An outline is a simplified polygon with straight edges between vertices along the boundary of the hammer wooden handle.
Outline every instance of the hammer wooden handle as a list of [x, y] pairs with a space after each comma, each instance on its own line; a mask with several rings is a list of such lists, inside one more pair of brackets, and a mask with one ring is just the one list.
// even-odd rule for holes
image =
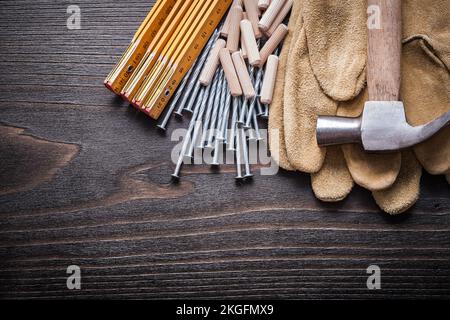
[[368, 12], [369, 16], [368, 21], [368, 66], [367, 77], [369, 96], [369, 101], [398, 101], [400, 97], [401, 73], [402, 23], [402, 19], [401, 0], [368, 0]]
[[221, 64], [223, 68], [228, 85], [232, 96], [236, 97], [237, 96], [242, 96], [242, 90], [239, 81], [230, 53], [228, 49], [225, 48], [220, 50], [219, 55]]

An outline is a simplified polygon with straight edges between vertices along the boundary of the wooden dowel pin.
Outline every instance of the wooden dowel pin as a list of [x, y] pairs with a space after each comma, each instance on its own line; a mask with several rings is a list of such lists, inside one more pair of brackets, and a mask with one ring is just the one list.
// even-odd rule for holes
[[232, 54], [232, 59], [243, 93], [246, 99], [251, 99], [255, 97], [256, 93], [252, 83], [252, 81], [248, 72], [246, 65], [240, 52], [236, 52]]
[[263, 11], [267, 10], [267, 9], [269, 6], [271, 1], [269, 0], [259, 0], [258, 3], [258, 8]]
[[229, 53], [233, 53], [239, 50], [240, 34], [240, 23], [242, 19], [243, 11], [241, 6], [235, 5], [237, 6], [232, 7], [231, 10], [231, 15], [229, 28], [229, 32], [227, 40], [227, 49], [231, 52]]
[[256, 0], [243, 0], [244, 5], [248, 16], [248, 19], [251, 23], [256, 40], [257, 39], [261, 38], [262, 34], [258, 26], [259, 22], [259, 11], [258, 4]]
[[248, 58], [250, 65], [255, 66], [260, 64], [261, 60], [261, 59], [258, 47], [253, 30], [251, 22], [248, 20], [241, 20], [240, 25], [241, 31], [243, 35], [244, 44], [247, 52]]
[[[229, 33], [229, 29], [231, 16], [231, 9], [229, 10], [223, 25], [220, 31], [220, 35], [225, 38], [227, 38]], [[236, 5], [243, 7], [243, 5], [242, 0], [234, 0], [231, 6], [231, 8], [235, 6]]]
[[268, 59], [265, 74], [261, 91], [261, 98], [260, 100], [262, 104], [268, 105], [272, 103], [273, 96], [275, 85], [275, 81], [278, 68], [279, 58], [275, 55], [270, 55]]
[[261, 61], [260, 66], [263, 66], [266, 62], [268, 58], [275, 50], [278, 46], [284, 39], [288, 33], [288, 28], [285, 24], [280, 24], [279, 26], [263, 47], [260, 52]]
[[218, 39], [210, 53], [210, 54], [206, 63], [199, 78], [200, 83], [204, 86], [206, 86], [210, 85], [212, 81], [218, 67], [220, 63], [219, 54], [220, 50], [226, 47], [226, 42], [222, 39]]
[[287, 0], [272, 0], [270, 5], [264, 14], [259, 22], [259, 28], [263, 31], [267, 31], [273, 23], [275, 20], [278, 14], [282, 9], [286, 1]]
[[[245, 45], [242, 32], [241, 33], [241, 38], [240, 42], [241, 48], [241, 52], [244, 59], [247, 59], [248, 57], [247, 51]], [[248, 20], [248, 17], [245, 11], [243, 14], [243, 20]]]
[[243, 92], [233, 63], [229, 50], [225, 48], [220, 50], [219, 55], [221, 64], [225, 74], [230, 91], [232, 96], [236, 97], [238, 96], [242, 96]]
[[281, 10], [276, 17], [274, 21], [268, 30], [264, 32], [267, 37], [271, 37], [272, 35], [280, 24], [283, 23], [283, 22], [291, 10], [293, 5], [293, 0], [287, 0], [285, 4]]

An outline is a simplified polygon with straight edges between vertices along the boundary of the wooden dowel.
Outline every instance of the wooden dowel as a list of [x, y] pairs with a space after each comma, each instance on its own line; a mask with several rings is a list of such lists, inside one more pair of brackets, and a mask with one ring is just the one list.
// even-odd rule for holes
[[199, 80], [202, 85], [207, 86], [211, 83], [218, 67], [220, 63], [219, 58], [219, 54], [220, 50], [226, 47], [226, 42], [222, 39], [218, 39], [215, 44], [210, 53], [207, 61], [200, 75]]
[[242, 90], [243, 93], [246, 99], [251, 99], [255, 97], [256, 93], [246, 66], [242, 56], [240, 52], [236, 52], [232, 54], [232, 59]]
[[[229, 28], [231, 16], [231, 9], [230, 9], [227, 15], [223, 25], [220, 31], [220, 35], [225, 38], [227, 38], [229, 33]], [[236, 5], [243, 7], [243, 5], [242, 0], [234, 0], [232, 4], [231, 8]]]
[[275, 86], [275, 81], [278, 69], [279, 59], [276, 55], [270, 55], [268, 59], [265, 74], [261, 91], [261, 100], [260, 98], [261, 103], [268, 105], [272, 103], [274, 90]]
[[288, 33], [288, 28], [285, 24], [280, 24], [279, 26], [263, 47], [260, 52], [261, 61], [259, 66], [263, 66], [266, 62], [269, 56], [273, 53], [280, 43], [281, 43]]
[[286, 1], [287, 0], [272, 0], [270, 5], [262, 17], [262, 18], [259, 22], [259, 28], [263, 31], [267, 31], [273, 23], [275, 20], [277, 16], [282, 9]]
[[242, 17], [243, 11], [241, 6], [235, 5], [237, 6], [232, 7], [231, 10], [231, 15], [229, 28], [229, 32], [227, 40], [227, 44], [226, 46], [228, 50], [232, 53], [233, 53], [239, 50], [240, 34], [240, 23], [242, 19]]
[[[248, 56], [244, 41], [242, 34], [242, 31], [241, 33], [241, 39], [240, 43], [241, 47], [241, 52], [244, 59], [247, 59], [248, 57]], [[248, 17], [245, 11], [243, 14], [243, 20], [248, 20]]]
[[293, 0], [287, 0], [285, 4], [281, 10], [276, 17], [274, 21], [268, 30], [264, 32], [267, 37], [271, 37], [275, 31], [278, 26], [283, 22], [291, 10], [293, 5]]
[[236, 97], [237, 96], [242, 96], [243, 92], [233, 63], [229, 50], [225, 48], [220, 50], [219, 55], [221, 64], [225, 74], [230, 91], [232, 96]]
[[271, 1], [269, 0], [259, 0], [258, 3], [258, 8], [263, 11], [267, 10], [267, 9], [269, 6]]
[[241, 31], [243, 35], [243, 38], [244, 42], [247, 52], [249, 62], [252, 66], [259, 65], [261, 61], [261, 57], [260, 56], [258, 47], [253, 30], [251, 22], [248, 20], [242, 20], [240, 24]]
[[243, 0], [244, 5], [248, 16], [248, 20], [252, 23], [253, 32], [256, 38], [257, 39], [261, 38], [262, 34], [258, 26], [259, 22], [259, 11], [258, 4], [256, 0]]

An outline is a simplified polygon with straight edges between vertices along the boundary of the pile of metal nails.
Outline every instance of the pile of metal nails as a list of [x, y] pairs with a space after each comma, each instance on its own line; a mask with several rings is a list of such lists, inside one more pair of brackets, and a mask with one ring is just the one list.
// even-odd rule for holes
[[[184, 78], [172, 100], [164, 117], [157, 126], [165, 131], [172, 115], [179, 117], [189, 114], [191, 119], [172, 178], [179, 179], [183, 164], [192, 163], [196, 151], [207, 150], [213, 152], [212, 166], [220, 166], [219, 158], [225, 151], [234, 153], [237, 174], [236, 179], [245, 181], [253, 177], [249, 159], [249, 144], [262, 139], [257, 118], [267, 119], [269, 115], [269, 108], [272, 98], [278, 63], [278, 56], [282, 42], [288, 31], [286, 26], [283, 22], [292, 8], [292, 0], [259, 1], [263, 6], [258, 6], [258, 0], [243, 0], [234, 2], [226, 18], [214, 33], [193, 66]], [[246, 13], [242, 12], [245, 5]]]

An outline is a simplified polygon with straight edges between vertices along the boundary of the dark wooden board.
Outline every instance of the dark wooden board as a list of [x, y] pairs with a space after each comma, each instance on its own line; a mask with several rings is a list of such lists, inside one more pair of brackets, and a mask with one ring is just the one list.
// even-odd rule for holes
[[[66, 25], [68, 1], [7, 1], [0, 3], [0, 69], [0, 164], [0, 297], [11, 299], [34, 298], [402, 298], [448, 298], [450, 293], [450, 212], [449, 187], [443, 177], [424, 176], [421, 199], [407, 215], [394, 218], [380, 212], [368, 192], [358, 188], [341, 204], [324, 204], [314, 199], [308, 176], [284, 172], [272, 177], [257, 176], [250, 185], [235, 185], [233, 168], [228, 167], [216, 174], [206, 167], [188, 168], [180, 185], [170, 184], [170, 174], [174, 168], [169, 156], [175, 143], [158, 132], [154, 122], [130, 108], [103, 87], [102, 81], [122, 52], [151, 5], [151, 1], [132, 1], [78, 0], [82, 15], [82, 30], [67, 30]], [[66, 286], [66, 267], [79, 264], [82, 271], [82, 291], [69, 291]], [[382, 290], [372, 292], [366, 288], [367, 266], [380, 265], [382, 272]], [[174, 121], [170, 130], [188, 123]]]

